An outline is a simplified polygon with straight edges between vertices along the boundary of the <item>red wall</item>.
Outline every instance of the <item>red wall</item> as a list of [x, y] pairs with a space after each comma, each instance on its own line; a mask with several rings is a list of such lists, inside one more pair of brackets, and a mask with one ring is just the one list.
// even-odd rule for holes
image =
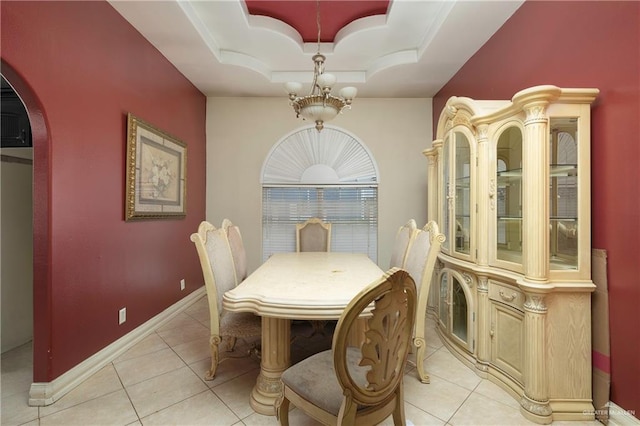
[[592, 247], [607, 250], [610, 306], [612, 401], [627, 410], [635, 410], [635, 416], [640, 417], [640, 271], [639, 243], [640, 239], [640, 141], [640, 3], [615, 1], [553, 2], [527, 1], [481, 49], [477, 52], [434, 98], [434, 122], [436, 122], [447, 99], [452, 95], [483, 99], [510, 99], [518, 91], [534, 85], [551, 84], [562, 87], [594, 87], [600, 89], [600, 94], [592, 109]]
[[[205, 128], [206, 98], [105, 1], [37, 2], [3, 2], [1, 6], [2, 73], [25, 101], [31, 119], [34, 137], [34, 381], [47, 383], [162, 311], [202, 285], [202, 276], [197, 256], [189, 237], [205, 216]], [[126, 127], [126, 116], [129, 112], [187, 143], [187, 216], [183, 219], [124, 222]], [[127, 307], [127, 322], [118, 326], [118, 309]], [[180, 291], [179, 282], [183, 277], [187, 283], [187, 291]]]

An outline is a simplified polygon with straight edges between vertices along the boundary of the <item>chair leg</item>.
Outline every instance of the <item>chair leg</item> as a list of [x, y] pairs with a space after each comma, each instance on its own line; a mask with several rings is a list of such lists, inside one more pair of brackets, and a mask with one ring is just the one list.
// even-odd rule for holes
[[283, 394], [276, 402], [276, 416], [279, 421], [281, 426], [289, 426], [289, 420], [288, 418], [290, 402], [284, 395], [284, 389]]
[[312, 331], [309, 337], [311, 337], [317, 334], [321, 334], [322, 336], [326, 336], [325, 330], [325, 326], [327, 322], [328, 321], [320, 320], [311, 320], [310, 322], [312, 326]]
[[414, 340], [414, 343], [417, 349], [416, 356], [416, 365], [420, 381], [427, 384], [430, 383], [430, 378], [428, 374], [424, 368], [424, 360], [426, 348], [426, 344], [423, 338], [416, 337]]
[[357, 404], [349, 397], [344, 397], [342, 404], [339, 411], [337, 421], [337, 425], [344, 426], [355, 426], [356, 422]]
[[220, 336], [211, 336], [210, 339], [211, 364], [211, 367], [205, 375], [205, 380], [209, 381], [214, 379], [218, 365], [219, 361], [219, 345], [221, 341]]
[[234, 336], [227, 336], [226, 340], [227, 352], [233, 352], [237, 341], [237, 338]]
[[396, 405], [392, 414], [394, 423], [395, 426], [406, 426], [406, 421], [404, 407], [404, 396], [403, 383], [402, 380], [396, 392]]

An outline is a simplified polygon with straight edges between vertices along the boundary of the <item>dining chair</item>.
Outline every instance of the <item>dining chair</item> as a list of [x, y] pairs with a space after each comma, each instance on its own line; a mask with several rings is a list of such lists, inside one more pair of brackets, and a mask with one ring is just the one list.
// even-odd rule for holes
[[246, 251], [244, 246], [240, 228], [232, 223], [229, 219], [225, 218], [222, 222], [222, 227], [225, 231], [228, 239], [234, 264], [236, 276], [236, 284], [241, 283], [247, 276], [247, 268]]
[[329, 252], [331, 244], [331, 223], [326, 223], [319, 218], [312, 218], [302, 223], [296, 224], [296, 252]]
[[410, 219], [408, 222], [399, 228], [396, 234], [392, 251], [390, 263], [390, 268], [396, 267], [403, 268], [409, 245], [416, 229], [417, 229], [417, 225], [414, 219]]
[[424, 361], [426, 348], [425, 329], [427, 306], [431, 283], [437, 258], [442, 244], [446, 238], [444, 234], [440, 233], [437, 223], [430, 220], [423, 228], [416, 230], [406, 257], [404, 268], [414, 280], [417, 289], [418, 297], [413, 344], [416, 348], [416, 366], [420, 380], [424, 383], [429, 383], [430, 379], [424, 368]]
[[261, 318], [249, 312], [230, 312], [223, 309], [222, 304], [222, 299], [225, 292], [235, 287], [237, 282], [231, 249], [225, 229], [217, 229], [211, 223], [204, 221], [199, 225], [197, 233], [193, 233], [190, 238], [196, 247], [203, 273], [210, 314], [210, 338], [211, 366], [205, 375], [205, 380], [213, 380], [220, 362], [219, 351], [219, 344], [225, 339], [228, 352], [234, 351], [237, 338], [248, 339], [261, 336]]
[[[296, 224], [296, 252], [329, 252], [331, 243], [331, 223], [327, 223], [316, 217], [314, 217], [302, 223]], [[308, 338], [318, 334], [325, 335], [325, 328], [327, 321], [315, 320], [311, 320], [312, 331]]]
[[[276, 412], [281, 425], [287, 425], [290, 403], [324, 425], [376, 425], [392, 414], [395, 425], [405, 425], [403, 385], [404, 369], [409, 351], [411, 335], [414, 326], [416, 305], [416, 289], [414, 281], [406, 271], [393, 267], [378, 280], [369, 285], [353, 298], [339, 319], [332, 341], [332, 349], [318, 353], [288, 368], [281, 377], [283, 388], [281, 396], [276, 402]], [[351, 329], [361, 315], [366, 316], [367, 328], [364, 340], [360, 347], [347, 346]]]

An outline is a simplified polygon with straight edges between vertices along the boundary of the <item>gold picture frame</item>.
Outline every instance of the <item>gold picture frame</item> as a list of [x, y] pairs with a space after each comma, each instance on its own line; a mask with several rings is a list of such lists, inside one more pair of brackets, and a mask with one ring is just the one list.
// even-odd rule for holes
[[127, 116], [127, 144], [125, 221], [145, 219], [160, 219], [185, 217], [186, 213], [186, 144], [130, 113]]

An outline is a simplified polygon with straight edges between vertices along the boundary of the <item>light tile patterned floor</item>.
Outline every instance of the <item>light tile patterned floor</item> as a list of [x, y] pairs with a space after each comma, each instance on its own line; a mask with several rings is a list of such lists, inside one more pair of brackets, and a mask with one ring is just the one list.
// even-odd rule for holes
[[[69, 426], [120, 425], [248, 425], [278, 425], [276, 418], [255, 413], [249, 405], [249, 396], [259, 371], [259, 362], [251, 357], [229, 359], [222, 363], [215, 381], [204, 381], [203, 376], [209, 364], [208, 341], [208, 306], [203, 298], [88, 379], [55, 403], [46, 407], [29, 407], [27, 403], [32, 374], [31, 343], [2, 355], [1, 378], [2, 405], [0, 422], [3, 426], [18, 425], [38, 426], [59, 425]], [[414, 367], [407, 367], [404, 384], [406, 417], [409, 425], [487, 425], [496, 426], [533, 425], [519, 413], [518, 403], [495, 384], [481, 378], [455, 358], [442, 344], [432, 324], [428, 322], [428, 347], [426, 365], [431, 377], [431, 384], [420, 384]], [[296, 362], [310, 354], [329, 347], [330, 340], [319, 336], [309, 339], [302, 338], [293, 342], [292, 361]], [[295, 426], [314, 426], [319, 424], [294, 408], [290, 416], [290, 423]], [[554, 422], [554, 425], [585, 426], [601, 425], [597, 422]], [[305, 333], [306, 322], [294, 325]], [[393, 425], [391, 417], [382, 424]]]

